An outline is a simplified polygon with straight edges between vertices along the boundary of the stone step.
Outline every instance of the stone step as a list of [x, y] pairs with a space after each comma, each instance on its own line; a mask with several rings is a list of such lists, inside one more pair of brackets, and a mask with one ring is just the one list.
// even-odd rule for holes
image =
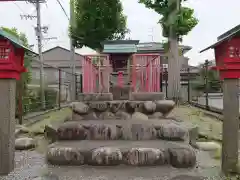
[[57, 138], [55, 139], [62, 140], [152, 140], [163, 139], [171, 141], [180, 141], [188, 143], [191, 139], [195, 138], [196, 140], [197, 136], [196, 134], [194, 138], [191, 133], [190, 133], [194, 127], [192, 127], [182, 124], [176, 122], [172, 120], [153, 120], [149, 121], [137, 120], [126, 121], [114, 120], [90, 120], [86, 121], [79, 121], [77, 122], [73, 121], [65, 122], [55, 129]]
[[196, 163], [196, 153], [194, 149], [189, 145], [178, 142], [171, 142], [162, 140], [158, 141], [153, 140], [151, 141], [95, 141], [82, 140], [84, 141], [63, 141], [57, 142], [49, 146], [46, 158], [49, 163], [55, 165], [82, 165], [105, 166], [123, 165], [142, 166], [156, 166], [171, 165], [177, 168], [187, 168], [194, 167]]

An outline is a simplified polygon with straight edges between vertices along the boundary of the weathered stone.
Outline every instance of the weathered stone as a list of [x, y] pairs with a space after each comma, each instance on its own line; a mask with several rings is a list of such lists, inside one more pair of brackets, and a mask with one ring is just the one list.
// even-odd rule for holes
[[206, 180], [209, 179], [201, 176], [197, 176], [183, 175], [180, 175], [176, 176], [170, 179], [171, 180]]
[[95, 112], [91, 112], [85, 115], [82, 115], [82, 117], [83, 119], [81, 120], [98, 120], [98, 118]]
[[90, 109], [89, 106], [84, 103], [80, 102], [76, 102], [72, 103], [72, 108], [73, 112], [78, 113], [80, 115], [84, 115], [88, 113]]
[[93, 165], [117, 165], [121, 164], [122, 160], [122, 154], [120, 150], [120, 149], [112, 147], [99, 147], [101, 148], [94, 149], [92, 152], [90, 164]]
[[197, 147], [196, 141], [197, 141], [199, 133], [199, 129], [198, 126], [192, 126], [194, 127], [190, 127], [189, 130], [189, 144], [193, 147]]
[[36, 143], [34, 139], [33, 138], [23, 137], [21, 138], [17, 138], [15, 141], [15, 149], [18, 150], [26, 150], [31, 149], [36, 147]]
[[103, 112], [107, 110], [108, 108], [108, 103], [103, 101], [104, 102], [100, 101], [97, 101], [99, 102], [92, 102], [90, 103], [90, 107], [96, 111], [101, 112]]
[[135, 112], [136, 104], [135, 102], [126, 102], [125, 106], [126, 112], [129, 112], [127, 113], [133, 114]]
[[84, 156], [81, 151], [81, 150], [77, 148], [63, 147], [52, 147], [48, 149], [47, 155], [47, 159], [51, 164], [58, 165], [83, 165], [84, 163]]
[[197, 145], [198, 149], [205, 151], [215, 151], [221, 149], [221, 145], [219, 143], [215, 142], [196, 142], [196, 147]]
[[140, 112], [136, 112], [132, 115], [132, 119], [137, 120], [148, 120], [148, 116]]
[[111, 120], [116, 119], [114, 114], [111, 112], [105, 111], [107, 112], [103, 112], [99, 115], [99, 119], [104, 120]]
[[54, 127], [54, 126], [50, 124], [51, 125], [45, 125], [44, 131], [44, 135], [46, 138], [51, 140], [51, 142], [53, 142], [57, 141], [58, 137], [58, 135], [57, 131], [58, 127]]
[[72, 121], [78, 121], [83, 120], [83, 117], [80, 115], [74, 112], [72, 114]]
[[127, 125], [122, 128], [122, 138], [126, 140], [152, 140], [157, 138], [157, 132], [154, 126], [145, 124], [134, 124], [130, 125]]
[[169, 148], [170, 162], [170, 163], [173, 167], [180, 168], [187, 168], [194, 167], [196, 163], [196, 155], [193, 149], [189, 147], [190, 148], [184, 147], [186, 148]]
[[59, 126], [59, 128], [57, 130], [58, 139], [61, 140], [82, 140], [86, 139], [87, 135], [87, 131], [83, 126], [76, 122], [72, 122], [67, 122]]
[[110, 104], [109, 111], [113, 113], [115, 113], [119, 111], [125, 110], [125, 102], [118, 102], [112, 101], [114, 102], [110, 102]]
[[126, 112], [122, 111], [118, 111], [117, 113], [116, 111], [115, 117], [116, 115], [116, 119], [126, 120], [131, 119], [131, 115]]
[[156, 101], [156, 112], [160, 112], [164, 115], [162, 116], [167, 116], [173, 109], [175, 105], [175, 102], [171, 100], [159, 100], [161, 101]]
[[132, 148], [132, 149], [126, 152], [124, 152], [123, 158], [123, 162], [129, 165], [140, 166], [162, 165], [165, 164], [166, 160], [165, 159], [165, 155], [161, 150], [153, 148]]
[[154, 127], [157, 129], [158, 137], [161, 139], [163, 139], [175, 141], [185, 141], [189, 140], [189, 134], [187, 128], [184, 128], [176, 124], [170, 123], [172, 124], [163, 124], [157, 127]]
[[143, 103], [143, 109], [146, 114], [153, 114], [155, 112], [156, 108], [156, 104], [152, 101], [147, 101]]
[[149, 119], [159, 119], [163, 118], [163, 114], [160, 112], [156, 112], [151, 115], [148, 115]]
[[101, 125], [97, 124], [99, 125], [90, 125], [88, 131], [87, 139], [92, 140], [113, 140], [118, 139], [120, 135], [119, 136], [118, 132], [120, 133], [118, 130], [117, 132], [117, 127], [114, 125]]

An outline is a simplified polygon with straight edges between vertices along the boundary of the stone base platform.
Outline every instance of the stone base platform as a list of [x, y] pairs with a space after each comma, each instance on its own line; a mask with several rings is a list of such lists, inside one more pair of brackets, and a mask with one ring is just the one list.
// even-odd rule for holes
[[190, 145], [176, 142], [171, 142], [162, 140], [142, 141], [92, 141], [84, 140], [82, 141], [63, 141], [57, 142], [49, 146], [47, 154], [47, 159], [50, 164], [57, 165], [84, 165], [107, 166], [120, 165], [122, 164], [136, 166], [154, 166], [171, 165], [177, 168], [187, 168], [194, 167], [196, 163], [196, 154], [194, 149]]
[[195, 142], [198, 137], [198, 128], [192, 125], [185, 123], [180, 123], [173, 120], [150, 120], [146, 121], [142, 120], [89, 120], [85, 121], [69, 121], [55, 127], [49, 127], [45, 129], [46, 134], [49, 139], [60, 140], [150, 140], [163, 139], [171, 141], [180, 141], [183, 143], [188, 143]]

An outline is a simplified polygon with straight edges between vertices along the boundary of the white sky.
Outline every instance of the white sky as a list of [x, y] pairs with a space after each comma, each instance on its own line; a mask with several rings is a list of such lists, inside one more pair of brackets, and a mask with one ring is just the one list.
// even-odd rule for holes
[[[216, 41], [217, 36], [240, 23], [240, 0], [190, 0], [186, 3], [191, 7], [195, 9], [195, 14], [200, 22], [184, 39], [183, 44], [191, 46], [194, 48], [186, 55], [190, 58], [190, 64], [196, 65], [200, 62], [202, 62], [206, 59], [214, 59], [214, 54], [211, 50], [201, 54], [198, 52], [202, 49]], [[124, 12], [128, 17], [128, 27], [131, 31], [129, 36], [133, 39], [141, 40], [141, 42], [152, 41], [157, 41], [161, 42], [163, 39], [161, 35], [161, 27], [157, 23], [160, 18], [158, 14], [146, 8], [142, 4], [138, 4], [138, 0], [122, 0]], [[48, 0], [47, 4], [43, 4], [41, 9], [42, 13], [42, 25], [46, 25], [49, 26], [49, 30], [45, 37], [57, 37], [57, 40], [44, 41], [43, 46], [44, 50], [59, 45], [67, 48], [69, 47], [68, 28], [68, 21], [61, 9], [56, 0]], [[20, 14], [28, 14], [37, 15], [33, 5], [22, 2], [0, 2], [0, 26], [10, 27], [14, 27], [27, 34], [30, 44], [34, 44], [36, 50], [37, 44], [34, 29], [36, 22], [35, 20], [29, 20], [21, 19]], [[68, 14], [69, 14], [69, 0], [60, 0]], [[93, 51], [87, 48], [84, 48], [78, 51], [83, 54], [88, 54]]]

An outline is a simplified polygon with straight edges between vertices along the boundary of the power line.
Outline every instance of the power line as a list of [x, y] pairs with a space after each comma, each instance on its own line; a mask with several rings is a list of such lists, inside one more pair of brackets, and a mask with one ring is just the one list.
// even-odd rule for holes
[[59, 0], [57, 0], [57, 1], [65, 15], [70, 22], [70, 19], [66, 12], [66, 11]]

